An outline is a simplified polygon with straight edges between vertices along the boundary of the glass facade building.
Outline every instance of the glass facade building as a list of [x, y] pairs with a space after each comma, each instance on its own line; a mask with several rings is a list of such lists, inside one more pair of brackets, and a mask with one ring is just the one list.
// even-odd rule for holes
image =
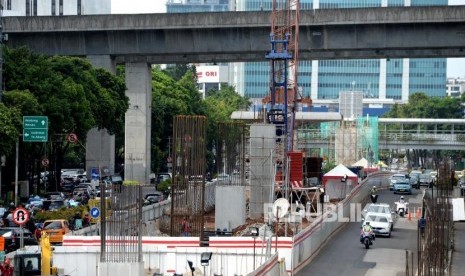
[[97, 0], [99, 1], [91, 0], [2, 0], [3, 6], [4, 4], [3, 16], [55, 16], [78, 15], [105, 14], [111, 14], [111, 0]]
[[[354, 90], [363, 92], [365, 103], [390, 105], [395, 102], [407, 102], [409, 95], [418, 92], [423, 92], [429, 96], [445, 97], [446, 92], [446, 70], [447, 65], [446, 58], [429, 58], [427, 59], [367, 59], [307, 61], [303, 60], [299, 62], [299, 85], [302, 89], [303, 96], [312, 98], [314, 105], [322, 105], [334, 103], [338, 99], [340, 91]], [[235, 73], [233, 82], [238, 92], [251, 99], [258, 104], [262, 98], [269, 93], [269, 62], [261, 62], [241, 63], [235, 65], [235, 69], [229, 70]], [[300, 0], [301, 10], [318, 9], [385, 7], [443, 5], [448, 5], [448, 0]], [[271, 10], [271, 0], [237, 0], [237, 11], [243, 11]]]
[[234, 10], [232, 9], [234, 1], [228, 0], [168, 0], [166, 4], [167, 9], [167, 13], [176, 13], [197, 12], [220, 12]]

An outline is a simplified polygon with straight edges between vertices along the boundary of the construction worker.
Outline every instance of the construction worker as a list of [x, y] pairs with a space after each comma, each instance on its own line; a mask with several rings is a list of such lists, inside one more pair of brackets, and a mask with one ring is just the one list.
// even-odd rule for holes
[[186, 217], [184, 217], [181, 225], [182, 236], [186, 237], [189, 236], [190, 228], [189, 222], [188, 222]]
[[0, 271], [2, 276], [12, 276], [14, 270], [12, 265], [11, 264], [11, 259], [7, 258], [6, 258], [4, 262], [0, 265]]

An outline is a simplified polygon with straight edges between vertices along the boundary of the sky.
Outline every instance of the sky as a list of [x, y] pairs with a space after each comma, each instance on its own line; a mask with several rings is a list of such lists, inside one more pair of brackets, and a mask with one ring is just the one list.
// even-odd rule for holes
[[[149, 13], [162, 13], [166, 12], [166, 5], [167, 0], [112, 0], [112, 13], [119, 14]], [[448, 58], [447, 63], [447, 78], [460, 77], [465, 77], [465, 58]], [[465, 5], [465, 0], [449, 0], [449, 5]]]

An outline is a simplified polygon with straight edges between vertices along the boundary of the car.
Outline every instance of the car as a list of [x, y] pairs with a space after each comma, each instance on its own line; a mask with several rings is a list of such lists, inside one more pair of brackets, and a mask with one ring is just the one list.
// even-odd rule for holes
[[170, 179], [172, 178], [172, 174], [170, 173], [159, 173], [158, 175], [157, 173], [156, 184], [160, 184], [160, 183]]
[[412, 173], [409, 175], [410, 177], [409, 181], [413, 188], [419, 189], [420, 187], [420, 183], [419, 179], [420, 173]]
[[67, 233], [71, 231], [69, 227], [69, 224], [67, 220], [61, 219], [57, 219], [59, 220], [48, 220], [44, 221], [43, 227], [43, 231], [47, 233], [49, 235], [50, 243], [54, 244], [59, 243], [57, 244], [62, 244], [63, 240], [63, 236]]
[[372, 228], [375, 235], [379, 235], [389, 237], [391, 237], [392, 225], [393, 223], [389, 221], [389, 216], [388, 214], [378, 213], [374, 213], [368, 212], [363, 220], [362, 227], [367, 223], [365, 222], [369, 222]]
[[75, 183], [72, 177], [70, 177], [62, 176], [60, 184], [63, 191], [67, 192], [71, 192], [74, 189]]
[[145, 195], [144, 200], [144, 205], [149, 205], [154, 204], [160, 202], [164, 200], [164, 196], [162, 192], [154, 192], [156, 193], [152, 193]]
[[75, 187], [73, 191], [73, 195], [74, 194], [74, 190], [81, 188], [86, 190], [88, 194], [92, 196], [95, 192], [93, 187], [91, 183], [82, 183], [76, 186]]
[[390, 181], [389, 189], [392, 191], [394, 188], [394, 184], [398, 181], [406, 181], [406, 177], [405, 174], [395, 174], [391, 176]]
[[420, 186], [426, 186], [430, 187], [433, 183], [433, 179], [431, 175], [432, 174], [426, 173], [422, 174], [419, 177]]
[[394, 183], [394, 189], [393, 187], [394, 194], [403, 193], [408, 194], [412, 194], [412, 186], [408, 180], [402, 181], [398, 180], [400, 181], [396, 181], [395, 185]]
[[63, 194], [65, 193], [59, 192], [49, 192], [45, 194], [44, 197], [47, 200], [62, 200], [66, 198], [67, 197]]
[[21, 231], [23, 235], [23, 243], [25, 246], [28, 245], [38, 245], [38, 243], [33, 234], [27, 228], [11, 227], [3, 227], [1, 228], [0, 229], [0, 235], [4, 237], [5, 241], [4, 249], [5, 253], [7, 253], [15, 251], [20, 248], [20, 243]]
[[58, 210], [63, 207], [66, 207], [66, 204], [64, 200], [44, 200], [43, 203], [43, 209], [46, 211], [54, 211]]
[[389, 204], [385, 203], [368, 203], [362, 211], [362, 217], [365, 217], [367, 213], [379, 213], [385, 215], [388, 219], [389, 222], [391, 222], [391, 232], [393, 229], [393, 227], [396, 221], [396, 218], [395, 213], [391, 208]]
[[43, 203], [43, 199], [38, 196], [34, 196], [29, 198], [25, 207], [30, 210], [34, 209], [35, 208], [42, 209]]
[[116, 184], [121, 185], [123, 184], [123, 180], [121, 176], [117, 175], [112, 175], [109, 177], [109, 181], [110, 180], [112, 184]]

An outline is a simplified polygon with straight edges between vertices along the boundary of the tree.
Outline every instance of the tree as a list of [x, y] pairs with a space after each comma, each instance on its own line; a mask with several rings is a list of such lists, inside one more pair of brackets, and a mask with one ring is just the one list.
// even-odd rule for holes
[[[404, 105], [395, 104], [391, 110], [382, 117], [399, 118], [452, 118], [462, 118], [463, 114], [463, 108], [462, 103], [465, 102], [465, 98], [455, 98], [447, 97], [443, 98], [435, 97], [429, 97], [423, 93], [414, 93], [409, 98], [409, 102]], [[416, 161], [419, 160], [423, 164], [428, 156], [432, 156], [434, 159], [439, 160], [440, 156], [444, 154], [453, 154], [442, 151], [437, 151], [429, 152], [426, 150], [412, 150], [413, 154], [406, 155], [414, 160], [413, 164], [418, 165]], [[434, 131], [435, 126], [429, 126], [406, 125], [402, 126], [404, 130], [418, 130], [420, 126], [422, 131]], [[443, 124], [437, 126], [437, 130], [449, 129], [451, 125]], [[390, 131], [398, 130], [401, 126], [391, 126]], [[455, 126], [455, 130], [459, 130], [463, 126]], [[412, 161], [409, 159], [409, 164]]]
[[169, 76], [165, 72], [155, 69], [152, 72], [153, 91], [152, 94], [152, 167], [153, 172], [167, 171], [166, 162], [166, 158], [168, 157], [171, 138], [173, 130], [173, 118], [177, 115], [204, 115], [204, 108], [200, 94], [195, 84], [195, 74], [191, 71], [187, 71], [183, 77], [178, 81]]
[[14, 147], [15, 143], [19, 137], [20, 133], [19, 130], [21, 123], [21, 117], [20, 110], [16, 108], [10, 108], [6, 107], [4, 103], [0, 103], [0, 121], [3, 123], [0, 123], [0, 136], [2, 137], [0, 140], [0, 156], [4, 155], [7, 156], [13, 154]]
[[[56, 185], [59, 178], [64, 155], [68, 152], [71, 146], [66, 139], [67, 134], [73, 132], [78, 136], [81, 147], [85, 142], [87, 133], [92, 127], [105, 128], [111, 133], [122, 132], [125, 114], [130, 102], [125, 95], [125, 85], [122, 79], [101, 69], [94, 69], [88, 61], [80, 58], [56, 56], [52, 57], [36, 54], [25, 48], [12, 49], [6, 48], [4, 53], [5, 63], [5, 98], [12, 100], [5, 102], [9, 108], [17, 108], [21, 105], [22, 115], [42, 115], [48, 117], [50, 143], [48, 153], [51, 163], [56, 170]], [[27, 151], [28, 155], [23, 155], [30, 167], [25, 170], [30, 172], [37, 156], [45, 154], [45, 150], [35, 143], [24, 144], [33, 151]], [[35, 98], [37, 109], [33, 109], [31, 104], [21, 104], [20, 98]]]

